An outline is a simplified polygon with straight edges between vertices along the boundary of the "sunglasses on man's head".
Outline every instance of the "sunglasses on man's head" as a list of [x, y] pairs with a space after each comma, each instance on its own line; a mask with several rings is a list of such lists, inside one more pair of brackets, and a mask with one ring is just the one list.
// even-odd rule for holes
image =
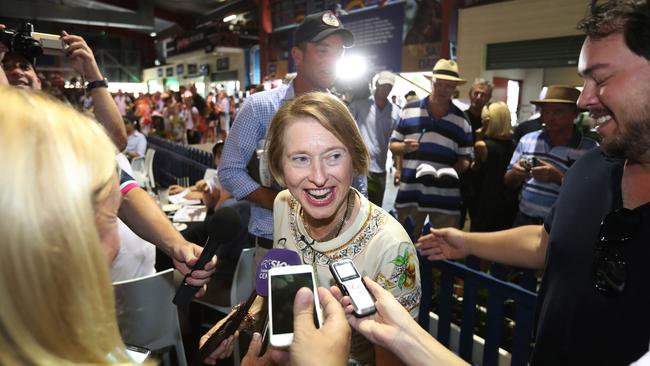
[[596, 289], [601, 293], [608, 296], [616, 296], [622, 294], [625, 289], [627, 278], [627, 259], [625, 253], [626, 243], [632, 239], [637, 232], [641, 222], [641, 218], [638, 212], [624, 208], [619, 208], [609, 213], [603, 220], [600, 226], [598, 241], [595, 247], [594, 270], [594, 276], [593, 280]]

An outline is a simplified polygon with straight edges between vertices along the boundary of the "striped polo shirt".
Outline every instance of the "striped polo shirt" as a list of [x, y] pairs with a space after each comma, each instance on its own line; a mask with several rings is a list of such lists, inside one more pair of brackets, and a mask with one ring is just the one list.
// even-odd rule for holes
[[414, 139], [419, 141], [420, 145], [418, 150], [404, 155], [400, 185], [395, 204], [397, 208], [416, 206], [420, 211], [429, 212], [436, 212], [453, 215], [460, 213], [461, 199], [458, 179], [435, 179], [431, 176], [422, 177], [416, 181], [416, 169], [420, 164], [425, 163], [430, 165], [437, 169], [453, 166], [459, 158], [472, 159], [473, 153], [473, 140], [471, 127], [463, 112], [450, 101], [448, 113], [441, 118], [436, 118], [431, 115], [427, 108], [429, 100], [427, 96], [424, 99], [407, 104], [402, 111], [402, 117], [391, 137], [391, 141], [402, 141], [406, 139]]
[[[576, 130], [569, 142], [564, 145], [551, 146], [547, 132], [543, 129], [525, 134], [519, 142], [512, 156], [508, 169], [510, 170], [516, 162], [523, 158], [535, 157], [553, 165], [563, 173], [567, 171], [575, 161], [587, 151], [599, 145], [595, 140], [583, 136]], [[524, 214], [536, 218], [545, 218], [554, 204], [560, 191], [561, 185], [554, 182], [542, 182], [530, 177], [523, 183], [520, 197], [519, 210]]]

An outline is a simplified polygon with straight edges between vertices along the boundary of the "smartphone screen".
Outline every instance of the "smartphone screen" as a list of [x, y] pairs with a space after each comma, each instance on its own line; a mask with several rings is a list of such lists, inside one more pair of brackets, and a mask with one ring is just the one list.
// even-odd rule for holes
[[[278, 334], [293, 333], [293, 305], [296, 294], [300, 288], [305, 287], [309, 288], [314, 292], [314, 286], [311, 273], [295, 273], [291, 274], [274, 275], [270, 277], [271, 289], [272, 293], [271, 300], [272, 334]], [[319, 324], [316, 311], [314, 309], [313, 318], [315, 327], [319, 329]]]

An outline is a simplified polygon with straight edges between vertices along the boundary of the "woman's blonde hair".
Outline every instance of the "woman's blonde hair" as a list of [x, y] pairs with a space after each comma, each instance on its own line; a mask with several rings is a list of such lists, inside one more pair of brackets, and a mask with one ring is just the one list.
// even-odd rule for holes
[[0, 365], [55, 365], [129, 363], [117, 326], [114, 299], [107, 261], [102, 249], [95, 221], [95, 209], [117, 189], [115, 157], [116, 150], [104, 130], [99, 124], [57, 101], [38, 93], [3, 86], [0, 90], [0, 98], [3, 102], [3, 115], [0, 124], [0, 207], [6, 218], [0, 221], [1, 251], [0, 266]]
[[509, 109], [506, 103], [501, 101], [492, 103], [488, 106], [484, 107], [482, 114], [482, 118], [488, 117], [487, 129], [485, 129], [484, 136], [492, 138], [503, 139], [510, 138], [511, 134], [511, 117]]
[[271, 173], [280, 184], [284, 185], [283, 158], [285, 143], [284, 136], [289, 126], [299, 118], [312, 118], [341, 141], [351, 155], [353, 170], [356, 175], [367, 175], [369, 160], [368, 152], [354, 119], [345, 104], [333, 95], [321, 92], [311, 92], [296, 98], [282, 106], [274, 116], [268, 131], [266, 144], [269, 166]]

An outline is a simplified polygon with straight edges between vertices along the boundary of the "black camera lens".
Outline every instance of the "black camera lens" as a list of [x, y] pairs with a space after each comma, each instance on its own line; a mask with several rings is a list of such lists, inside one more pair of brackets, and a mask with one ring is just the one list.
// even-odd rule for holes
[[33, 25], [27, 21], [18, 28], [18, 31], [10, 29], [5, 29], [0, 32], [0, 41], [8, 48], [10, 52], [14, 52], [19, 53], [29, 60], [34, 60], [43, 54], [43, 50], [41, 44], [35, 39], [30, 36], [33, 31]]

